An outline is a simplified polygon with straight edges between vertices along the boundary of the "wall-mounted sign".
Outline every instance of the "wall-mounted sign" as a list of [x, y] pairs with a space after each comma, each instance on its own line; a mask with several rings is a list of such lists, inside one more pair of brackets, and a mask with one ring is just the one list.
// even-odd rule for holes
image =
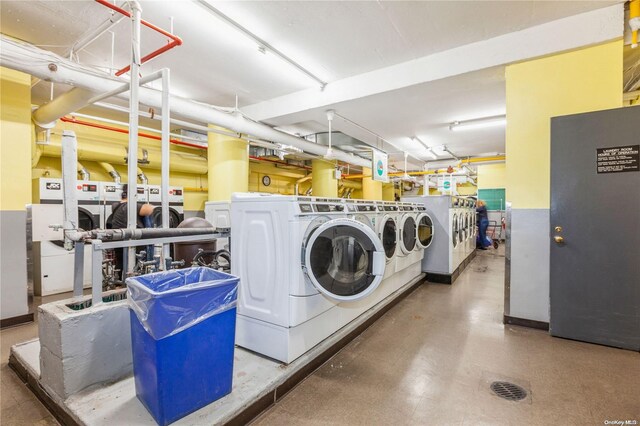
[[262, 178], [262, 184], [265, 186], [269, 186], [271, 182], [271, 180], [270, 176], [266, 175], [265, 174]]
[[373, 149], [372, 162], [372, 180], [377, 181], [388, 182], [388, 155], [384, 152]]
[[632, 145], [630, 146], [626, 146], [602, 148], [597, 148], [597, 173], [615, 173], [636, 171], [640, 171], [640, 145]]

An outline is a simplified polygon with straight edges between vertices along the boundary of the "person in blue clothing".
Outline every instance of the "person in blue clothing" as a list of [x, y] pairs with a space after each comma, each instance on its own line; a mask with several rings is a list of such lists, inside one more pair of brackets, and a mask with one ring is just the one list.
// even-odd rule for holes
[[480, 248], [482, 250], [486, 250], [491, 244], [487, 238], [486, 233], [489, 223], [487, 210], [485, 202], [481, 200], [477, 200], [476, 206], [476, 210], [478, 229], [478, 237], [477, 248]]

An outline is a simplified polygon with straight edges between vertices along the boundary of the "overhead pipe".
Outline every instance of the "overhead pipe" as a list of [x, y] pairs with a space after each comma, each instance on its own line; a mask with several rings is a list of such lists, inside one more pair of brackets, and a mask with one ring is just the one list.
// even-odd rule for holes
[[102, 167], [112, 178], [114, 182], [114, 183], [119, 184], [121, 183], [121, 177], [120, 175], [111, 164], [104, 162], [98, 162], [98, 165]]
[[[165, 36], [172, 41], [142, 58], [141, 58], [138, 65], [143, 64], [165, 52], [177, 46], [182, 45], [182, 40], [177, 36], [166, 31], [147, 21], [140, 19], [139, 23]], [[134, 19], [135, 12], [134, 3], [140, 8], [139, 2], [129, 1], [127, 2], [132, 5], [132, 13], [111, 3], [106, 0], [94, 0], [98, 3], [127, 17]], [[131, 69], [131, 66], [129, 65], [116, 72], [115, 76], [119, 76], [127, 72]]]
[[[83, 138], [78, 141], [78, 157], [79, 161], [106, 162], [115, 165], [125, 165], [126, 147], [122, 142], [114, 143], [91, 138]], [[192, 174], [206, 175], [208, 172], [207, 160], [204, 156], [183, 152], [174, 152], [170, 152], [171, 158], [171, 171]], [[60, 157], [61, 147], [59, 136], [54, 134], [50, 143], [46, 145], [41, 145], [42, 153], [41, 155], [45, 157]], [[146, 147], [143, 149], [147, 150], [149, 163], [145, 165], [145, 169], [154, 169], [159, 170], [161, 167], [161, 152], [159, 147]]]
[[296, 181], [294, 187], [294, 195], [299, 195], [299, 184], [309, 180], [312, 179], [312, 175], [310, 172], [310, 174], [297, 180]]
[[79, 40], [74, 43], [65, 56], [69, 56], [70, 59], [73, 59], [73, 55], [76, 54], [94, 41], [103, 34], [111, 29], [125, 18], [125, 15], [115, 15], [115, 12], [111, 12], [111, 16], [101, 24], [83, 35]]
[[78, 160], [77, 165], [77, 171], [80, 175], [81, 176], [81, 180], [85, 181], [89, 181], [90, 179], [90, 173]]
[[[130, 134], [129, 130], [111, 126], [109, 126], [82, 120], [79, 120], [73, 117], [60, 117], [61, 122], [76, 124], [89, 127], [116, 132], [124, 134]], [[194, 144], [175, 139], [170, 139], [170, 143], [172, 144], [194, 148], [201, 149], [205, 149], [208, 147], [202, 145]], [[161, 141], [163, 139], [159, 136], [138, 132], [138, 136], [150, 139], [157, 140]]]
[[[58, 83], [74, 85], [76, 87], [36, 110], [33, 119], [40, 123], [49, 123], [86, 105], [71, 105], [66, 100], [71, 92], [86, 90], [102, 93], [117, 89], [126, 81], [117, 79], [88, 67], [81, 66], [52, 53], [24, 43], [15, 41], [2, 35], [0, 46], [0, 65], [12, 69], [24, 72], [39, 78]], [[203, 123], [211, 123], [236, 132], [298, 148], [305, 152], [324, 157], [327, 153], [326, 147], [274, 129], [267, 125], [250, 120], [238, 112], [231, 113], [218, 108], [189, 100], [176, 96], [170, 96], [172, 109], [179, 112], [182, 117]], [[370, 160], [334, 148], [332, 158], [346, 163], [371, 168]], [[161, 92], [154, 89], [141, 87], [139, 91], [139, 99], [140, 103], [157, 108], [161, 107]], [[128, 100], [128, 93], [123, 93], [116, 96]], [[39, 59], [34, 61], [34, 56]]]
[[137, 167], [137, 177], [141, 184], [146, 185], [148, 184], [148, 178], [145, 173], [144, 173], [140, 167]]

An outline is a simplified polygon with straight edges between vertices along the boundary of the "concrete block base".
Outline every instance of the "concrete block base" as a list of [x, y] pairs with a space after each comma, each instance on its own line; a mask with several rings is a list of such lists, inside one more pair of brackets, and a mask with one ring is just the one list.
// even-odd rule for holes
[[[132, 373], [132, 358], [128, 302], [123, 297], [125, 290], [118, 290], [104, 293], [103, 300], [114, 300], [94, 306], [85, 307], [91, 302], [89, 296], [80, 301], [68, 299], [39, 306], [40, 365], [41, 384], [47, 391], [55, 394], [64, 400], [73, 394], [92, 385], [119, 380]], [[85, 308], [75, 310], [78, 306]]]

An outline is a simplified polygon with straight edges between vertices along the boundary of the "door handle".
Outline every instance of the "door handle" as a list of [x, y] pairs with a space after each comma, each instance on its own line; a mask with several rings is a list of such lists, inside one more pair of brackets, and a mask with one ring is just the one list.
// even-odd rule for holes
[[557, 235], [553, 237], [554, 241], [558, 244], [563, 244], [564, 242], [564, 238], [561, 236]]

